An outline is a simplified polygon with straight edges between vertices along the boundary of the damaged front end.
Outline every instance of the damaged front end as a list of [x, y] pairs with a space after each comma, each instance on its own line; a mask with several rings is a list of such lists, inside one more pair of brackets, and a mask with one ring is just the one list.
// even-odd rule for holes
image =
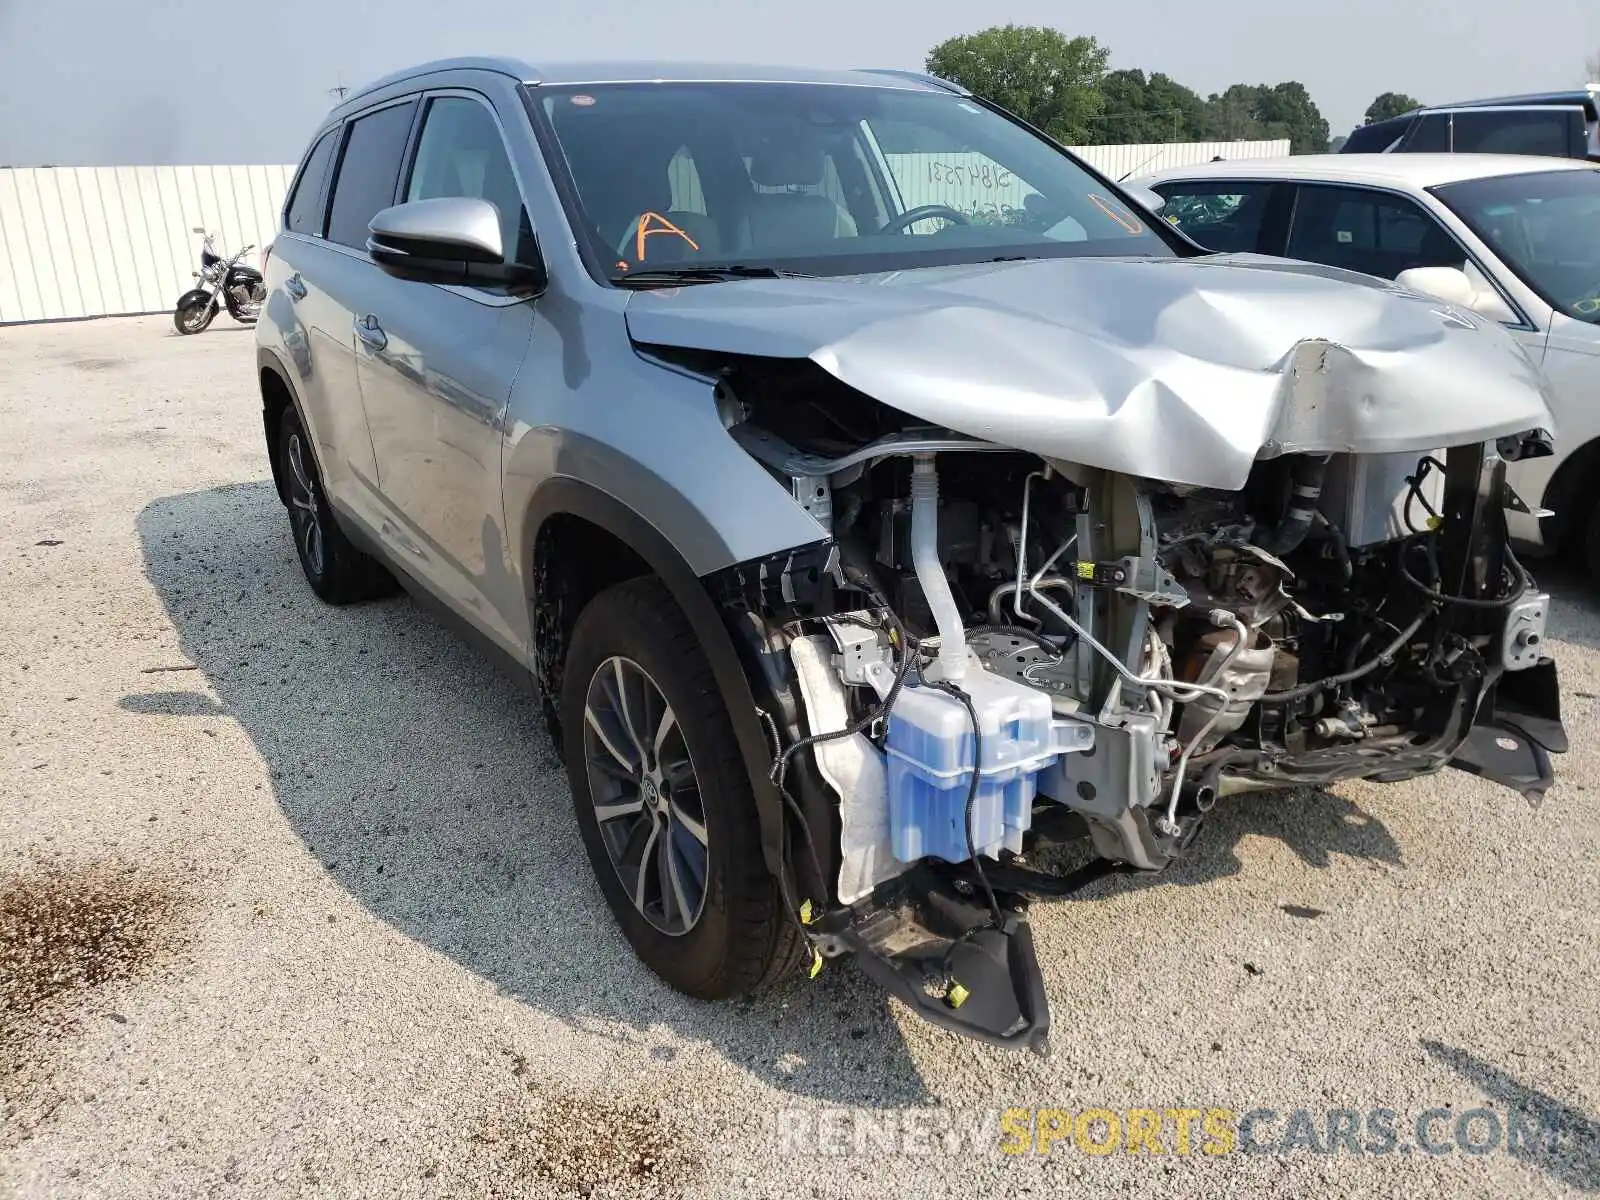
[[[885, 988], [941, 1026], [999, 1045], [1044, 1047], [1050, 1018], [1025, 912], [1031, 899], [1069, 895], [1112, 871], [1160, 871], [1186, 852], [1213, 806], [1232, 793], [1366, 779], [1389, 783], [1458, 766], [1538, 801], [1552, 781], [1549, 755], [1565, 751], [1554, 665], [1542, 647], [1549, 602], [1517, 559], [1505, 534], [1506, 460], [1550, 452], [1543, 431], [1449, 439], [1419, 426], [1416, 445], [1370, 451], [1362, 437], [1340, 441], [1338, 403], [1356, 403], [1326, 349], [1303, 342], [1284, 358], [1276, 430], [1322, 430], [1296, 439], [1264, 437], [1239, 486], [1154, 478], [1098, 463], [1087, 444], [1072, 456], [1000, 443], [910, 416], [840, 379], [837, 354], [794, 359], [661, 352], [713, 379], [728, 435], [780, 479], [826, 534], [813, 545], [723, 571], [707, 581], [739, 643], [772, 739], [771, 780], [783, 803], [784, 893], [811, 941], [815, 964], [851, 952]], [[1062, 873], [1052, 847], [1088, 841], [1088, 865]]]

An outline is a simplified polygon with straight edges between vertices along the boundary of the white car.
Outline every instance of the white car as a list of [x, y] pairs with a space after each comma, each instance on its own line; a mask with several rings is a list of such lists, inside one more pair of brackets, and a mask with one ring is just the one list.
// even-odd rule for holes
[[1600, 578], [1600, 164], [1514, 155], [1422, 154], [1339, 154], [1218, 162], [1151, 175], [1136, 182], [1160, 198], [1160, 214], [1207, 249], [1289, 257], [1376, 275], [1496, 321], [1508, 328], [1553, 384], [1557, 425], [1555, 455], [1512, 463], [1508, 479], [1531, 511], [1508, 513], [1512, 536], [1540, 550], [1575, 549], [1596, 578]]

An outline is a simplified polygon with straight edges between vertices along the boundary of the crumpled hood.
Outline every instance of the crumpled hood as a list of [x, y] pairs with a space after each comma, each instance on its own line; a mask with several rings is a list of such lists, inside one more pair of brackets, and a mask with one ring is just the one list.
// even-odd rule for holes
[[1257, 458], [1293, 452], [1422, 452], [1538, 428], [1554, 431], [1545, 379], [1507, 333], [1476, 316], [1347, 271], [1251, 255], [1176, 260], [1082, 258], [999, 263], [825, 279], [761, 279], [637, 293], [627, 303], [627, 324], [635, 343], [784, 358], [810, 358], [845, 383], [924, 422], [1052, 458], [1178, 483], [1237, 490]]

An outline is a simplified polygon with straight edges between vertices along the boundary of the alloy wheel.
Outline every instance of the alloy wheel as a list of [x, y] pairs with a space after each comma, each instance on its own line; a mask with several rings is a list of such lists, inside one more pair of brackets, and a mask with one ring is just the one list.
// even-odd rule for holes
[[307, 465], [301, 434], [296, 430], [288, 439], [287, 454], [290, 476], [288, 487], [291, 523], [298, 546], [308, 566], [319, 576], [325, 572], [325, 543], [318, 500], [316, 482]]
[[653, 927], [670, 936], [682, 936], [694, 928], [704, 908], [708, 882], [709, 838], [699, 784], [681, 728], [660, 687], [636, 661], [618, 655], [602, 662], [591, 678], [585, 700], [583, 737], [587, 778], [596, 821], [613, 868], [636, 909]]

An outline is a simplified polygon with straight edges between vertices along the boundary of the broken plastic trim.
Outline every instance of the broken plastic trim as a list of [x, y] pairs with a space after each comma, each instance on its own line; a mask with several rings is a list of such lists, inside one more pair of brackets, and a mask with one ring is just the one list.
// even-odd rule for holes
[[998, 892], [1002, 921], [997, 927], [985, 900], [972, 889], [965, 895], [951, 872], [924, 861], [878, 889], [873, 898], [851, 910], [835, 910], [819, 925], [827, 954], [854, 953], [865, 974], [929, 1022], [956, 1034], [998, 1046], [1047, 1053], [1050, 1020], [1048, 1002], [1021, 895]]
[[963, 865], [937, 865], [924, 861], [876, 890], [872, 899], [849, 910], [836, 910], [819, 923], [820, 940], [828, 954], [856, 953], [862, 971], [929, 1022], [950, 1032], [1000, 1047], [1047, 1053], [1050, 1019], [1048, 1001], [1026, 914], [1027, 896], [1067, 897], [1126, 867], [1102, 858], [1065, 875], [1051, 875], [1015, 865], [995, 864], [986, 868], [1003, 913], [997, 927], [984, 897], [969, 881], [970, 871]]

